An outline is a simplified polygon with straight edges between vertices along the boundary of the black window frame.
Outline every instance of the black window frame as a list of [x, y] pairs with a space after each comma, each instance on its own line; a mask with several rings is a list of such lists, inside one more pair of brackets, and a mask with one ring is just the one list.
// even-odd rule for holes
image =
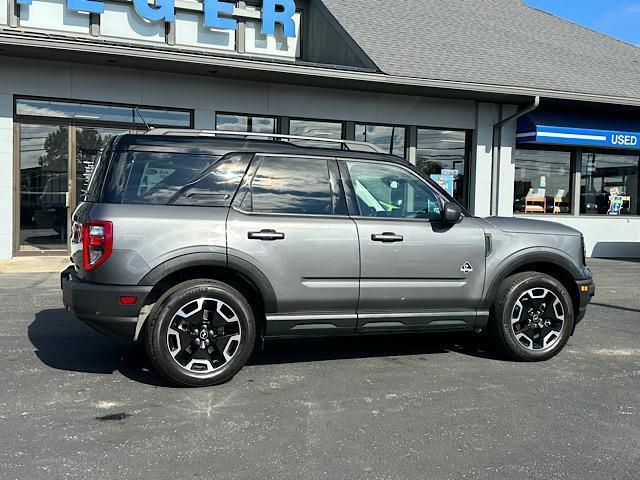
[[450, 127], [436, 127], [425, 125], [415, 125], [415, 143], [408, 139], [409, 147], [415, 148], [416, 155], [415, 160], [415, 167], [425, 176], [429, 175], [420, 170], [418, 166], [419, 136], [421, 130], [445, 131], [454, 132], [461, 132], [465, 134], [464, 161], [465, 170], [464, 175], [464, 181], [461, 198], [460, 200], [456, 199], [454, 200], [465, 209], [468, 209], [471, 204], [471, 197], [472, 189], [471, 184], [473, 172], [475, 168], [475, 162], [473, 156], [473, 138], [474, 130], [461, 128]]
[[[582, 154], [586, 153], [631, 156], [638, 156], [640, 159], [640, 149], [601, 148], [588, 146], [553, 144], [541, 144], [517, 143], [515, 149], [530, 150], [555, 151], [570, 152], [572, 161], [570, 174], [571, 182], [571, 214], [557, 215], [556, 218], [578, 217], [583, 218], [603, 219], [607, 218], [611, 219], [620, 218], [640, 218], [640, 196], [637, 200], [638, 204], [638, 213], [634, 215], [611, 216], [601, 214], [597, 215], [585, 213], [580, 213], [581, 205], [581, 182], [576, 181], [579, 175], [581, 178], [582, 166]], [[638, 192], [640, 192], [640, 161], [639, 159], [638, 174]], [[516, 215], [533, 215], [535, 214], [513, 213]], [[550, 214], [544, 217], [555, 217]], [[542, 218], [542, 214], [537, 216]]]
[[[515, 205], [513, 207], [513, 215], [520, 216], [532, 216], [551, 221], [553, 218], [564, 218], [576, 216], [576, 207], [579, 211], [579, 205], [575, 205], [575, 187], [576, 169], [580, 170], [580, 155], [576, 153], [576, 148], [567, 146], [555, 145], [544, 145], [544, 148], [537, 148], [528, 144], [516, 144], [512, 151], [512, 161], [515, 169], [516, 152], [519, 150], [538, 151], [567, 153], [570, 155], [569, 176], [569, 189], [567, 193], [569, 200], [569, 213], [554, 214], [552, 213], [539, 214], [519, 212], [515, 212]], [[515, 197], [511, 202], [515, 204]], [[515, 178], [514, 180], [514, 192], [515, 190]]]
[[[403, 155], [399, 158], [407, 159], [408, 153], [410, 146], [410, 125], [400, 124], [384, 123], [366, 122], [358, 121], [354, 121], [354, 128], [357, 128], [358, 126], [371, 127], [381, 127], [396, 128], [400, 128], [404, 130], [404, 136]], [[368, 142], [365, 140], [360, 140], [356, 138], [355, 141], [364, 141], [373, 144], [373, 142]], [[384, 152], [386, 154], [398, 156], [390, 152]], [[354, 131], [354, 134], [357, 134], [357, 131]], [[420, 127], [416, 127], [417, 129], [422, 128]]]
[[[235, 210], [246, 215], [263, 216], [280, 216], [310, 218], [349, 218], [349, 214], [347, 201], [336, 157], [299, 154], [256, 152], [235, 196], [231, 206]], [[332, 210], [332, 214], [318, 214], [271, 212], [256, 211], [253, 204], [252, 187], [253, 182], [264, 158], [270, 157], [306, 160], [326, 161], [329, 177], [329, 190]]]
[[[251, 128], [253, 117], [273, 119], [275, 123], [275, 126], [273, 134], [277, 134], [281, 133], [282, 117], [274, 115], [262, 114], [254, 113], [236, 112], [220, 111], [216, 111], [214, 124], [215, 130], [218, 130], [218, 116], [222, 115], [244, 117], [248, 117], [248, 128]], [[249, 129], [245, 133], [258, 133], [253, 131]], [[236, 132], [244, 132], [239, 130]]]
[[193, 129], [195, 120], [195, 111], [191, 109], [159, 106], [155, 105], [132, 104], [91, 100], [71, 99], [59, 97], [48, 97], [28, 95], [15, 95], [13, 101], [13, 106], [14, 122], [19, 123], [69, 125], [91, 127], [122, 128], [127, 128], [137, 131], [146, 131], [147, 129], [139, 114], [137, 116], [138, 121], [135, 120], [136, 116], [134, 116], [133, 121], [122, 122], [80, 118], [76, 117], [73, 118], [50, 116], [26, 115], [18, 113], [18, 104], [20, 100], [26, 100], [52, 102], [58, 102], [66, 104], [84, 104], [108, 107], [113, 107], [131, 109], [133, 112], [137, 108], [141, 110], [156, 110], [160, 111], [184, 113], [189, 115], [189, 126], [181, 126], [158, 124], [151, 124], [155, 128], [188, 129]]

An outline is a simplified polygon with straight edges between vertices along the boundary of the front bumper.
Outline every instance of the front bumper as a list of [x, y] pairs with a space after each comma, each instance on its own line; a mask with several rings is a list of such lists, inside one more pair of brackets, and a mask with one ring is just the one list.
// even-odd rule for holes
[[[80, 320], [103, 334], [129, 341], [133, 341], [139, 314], [146, 298], [152, 288], [151, 286], [133, 286], [105, 285], [86, 282], [79, 279], [72, 265], [61, 273], [61, 286], [63, 293], [63, 302], [66, 309], [70, 311]], [[120, 296], [136, 296], [137, 300], [133, 305], [120, 305]]]
[[586, 308], [593, 298], [595, 294], [595, 285], [590, 270], [589, 272], [589, 278], [582, 280], [576, 281], [578, 288], [579, 296], [579, 300], [578, 311], [576, 317], [576, 323], [580, 322], [584, 317], [586, 313]]

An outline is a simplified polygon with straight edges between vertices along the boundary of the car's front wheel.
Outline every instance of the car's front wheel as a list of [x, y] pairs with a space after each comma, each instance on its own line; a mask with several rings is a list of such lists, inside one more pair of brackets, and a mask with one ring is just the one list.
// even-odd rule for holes
[[548, 275], [536, 272], [523, 272], [507, 278], [501, 285], [494, 308], [494, 312], [492, 333], [499, 349], [513, 359], [527, 361], [540, 361], [549, 359], [558, 354], [565, 346], [571, 334], [574, 323], [574, 308], [568, 291], [559, 281]]
[[207, 386], [222, 383], [232, 378], [248, 361], [255, 343], [256, 329], [253, 311], [244, 296], [226, 283], [205, 279], [184, 282], [172, 288], [159, 299], [150, 316], [146, 331], [146, 347], [149, 358], [156, 369], [172, 383], [182, 386]]

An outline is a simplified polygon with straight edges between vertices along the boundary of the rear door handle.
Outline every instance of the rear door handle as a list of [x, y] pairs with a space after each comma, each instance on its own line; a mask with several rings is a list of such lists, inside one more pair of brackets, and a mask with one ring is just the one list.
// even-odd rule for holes
[[285, 234], [272, 229], [264, 229], [257, 232], [248, 232], [248, 238], [250, 239], [266, 241], [285, 240]]
[[371, 240], [373, 241], [387, 243], [394, 243], [403, 241], [403, 236], [390, 232], [385, 232], [380, 234], [371, 234]]

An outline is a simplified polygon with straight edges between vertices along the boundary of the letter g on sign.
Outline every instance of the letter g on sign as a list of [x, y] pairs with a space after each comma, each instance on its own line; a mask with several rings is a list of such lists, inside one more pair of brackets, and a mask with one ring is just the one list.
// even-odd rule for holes
[[133, 0], [135, 10], [139, 15], [148, 20], [153, 22], [162, 21], [173, 21], [175, 16], [175, 11], [174, 0], [155, 0], [155, 6], [151, 6], [146, 0]]

